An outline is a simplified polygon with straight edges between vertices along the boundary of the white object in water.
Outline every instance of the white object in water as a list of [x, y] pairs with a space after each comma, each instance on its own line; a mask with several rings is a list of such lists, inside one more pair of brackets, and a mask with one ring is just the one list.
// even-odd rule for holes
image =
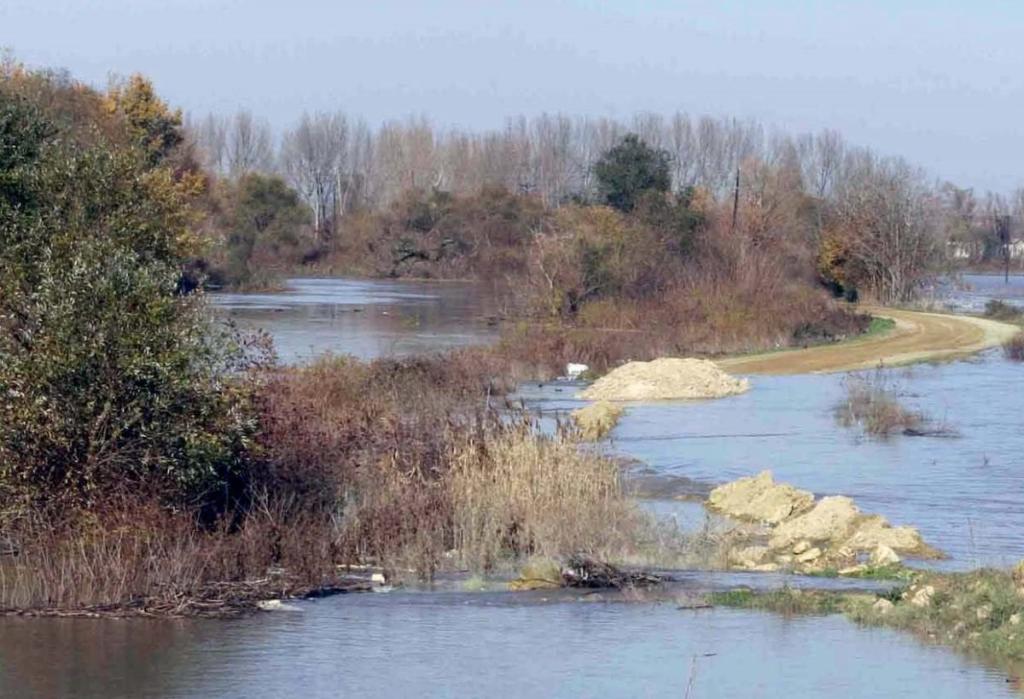
[[568, 363], [566, 366], [566, 377], [571, 380], [577, 379], [585, 372], [589, 369], [588, 365], [580, 363]]
[[278, 599], [259, 600], [256, 604], [257, 608], [263, 611], [281, 611], [300, 612], [303, 610], [299, 607], [294, 605], [287, 604]]
[[380, 572], [376, 572], [371, 575], [371, 583], [382, 585], [386, 584], [386, 579], [384, 575]]

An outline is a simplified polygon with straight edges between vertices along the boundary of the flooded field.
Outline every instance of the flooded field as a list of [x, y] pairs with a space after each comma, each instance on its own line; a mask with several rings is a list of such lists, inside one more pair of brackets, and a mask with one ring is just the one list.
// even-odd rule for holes
[[[0, 619], [0, 696], [179, 697], [373, 696], [685, 696], [692, 681], [691, 697], [994, 697], [1015, 695], [1004, 674], [898, 632], [859, 628], [840, 616], [797, 619], [733, 610], [682, 611], [672, 603], [587, 602], [537, 594], [443, 591], [345, 596], [298, 604], [299, 609], [228, 622]], [[771, 468], [779, 479], [819, 493], [853, 496], [862, 508], [920, 528], [926, 539], [952, 556], [936, 565], [953, 568], [1008, 564], [1024, 557], [1024, 397], [1021, 368], [992, 352], [971, 360], [890, 371], [905, 401], [951, 426], [956, 438], [897, 437], [877, 442], [836, 424], [832, 409], [843, 393], [843, 375], [753, 377], [750, 393], [710, 402], [668, 402], [631, 406], [612, 435], [611, 449], [634, 458], [651, 509], [697, 527], [704, 518], [703, 507], [691, 500], [718, 483]], [[497, 333], [486, 321], [493, 308], [482, 293], [466, 285], [296, 279], [284, 294], [218, 295], [217, 307], [243, 325], [268, 329], [285, 361], [298, 362], [325, 351], [368, 357], [442, 349], [491, 340]], [[548, 416], [579, 406], [574, 384], [523, 387], [526, 404]], [[1024, 299], [1024, 286], [983, 288], [987, 278], [959, 302], [984, 306], [985, 294]], [[760, 576], [762, 584], [782, 585], [786, 576]]]

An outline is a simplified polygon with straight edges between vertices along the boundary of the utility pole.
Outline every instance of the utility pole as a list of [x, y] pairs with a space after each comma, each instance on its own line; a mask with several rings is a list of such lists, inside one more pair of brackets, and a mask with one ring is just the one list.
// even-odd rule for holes
[[1001, 245], [1004, 262], [1004, 283], [1009, 284], [1009, 272], [1011, 256], [1011, 243], [1010, 239], [1011, 225], [1011, 217], [1007, 215], [998, 215], [995, 220], [995, 225], [997, 237]]
[[739, 196], [740, 192], [740, 169], [737, 164], [735, 179], [734, 198], [734, 204], [732, 218], [732, 223], [731, 232], [735, 233], [737, 225]]

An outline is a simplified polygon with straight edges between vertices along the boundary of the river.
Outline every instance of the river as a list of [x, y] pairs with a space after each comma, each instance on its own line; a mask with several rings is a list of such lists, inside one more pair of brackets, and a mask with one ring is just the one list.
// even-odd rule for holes
[[[692, 680], [691, 697], [1016, 697], [1003, 674], [899, 632], [859, 628], [840, 616], [795, 619], [738, 610], [681, 611], [671, 602], [588, 601], [543, 593], [464, 592], [451, 588], [346, 596], [297, 604], [298, 611], [264, 614], [238, 621], [0, 620], [0, 696], [37, 697], [522, 696], [684, 696]], [[674, 402], [631, 406], [612, 436], [611, 449], [639, 459], [653, 497], [650, 508], [695, 526], [703, 516], [700, 506], [674, 498], [702, 494], [715, 484], [770, 467], [778, 478], [822, 494], [841, 493], [854, 497], [863, 508], [920, 528], [926, 539], [951, 555], [941, 566], [959, 568], [1008, 563], [1024, 557], [1024, 392], [1020, 392], [1022, 369], [993, 352], [969, 360], [893, 371], [905, 399], [952, 426], [961, 436], [951, 439], [898, 437], [874, 442], [834, 423], [831, 409], [842, 393], [843, 376], [754, 377], [750, 393], [713, 402]], [[342, 280], [294, 280], [285, 294], [216, 295], [218, 307], [242, 326], [266, 328], [285, 362], [302, 362], [324, 351], [368, 357], [443, 349], [492, 340], [498, 332], [488, 321], [496, 306], [478, 286]], [[528, 406], [548, 415], [575, 407], [574, 385], [563, 383], [523, 389]], [[959, 292], [953, 302], [975, 309], [991, 296], [1024, 301], [1024, 283], [1004, 289], [985, 277], [983, 290]], [[773, 576], [761, 584], [782, 584]]]

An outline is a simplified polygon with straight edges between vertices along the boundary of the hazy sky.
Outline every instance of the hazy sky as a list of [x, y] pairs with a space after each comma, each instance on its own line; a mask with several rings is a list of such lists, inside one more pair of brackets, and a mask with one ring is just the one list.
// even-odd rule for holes
[[627, 117], [639, 111], [704, 113], [754, 119], [791, 131], [837, 128], [851, 141], [909, 158], [937, 175], [968, 186], [1006, 190], [1024, 183], [1024, 140], [1018, 127], [1024, 114], [1024, 4], [1016, 0], [946, 0], [717, 2], [521, 0], [516, 2], [375, 0], [0, 0], [0, 42], [28, 64], [69, 68], [77, 77], [102, 85], [110, 73], [148, 73], [166, 99], [196, 115], [247, 107], [283, 128], [304, 111], [343, 109], [372, 123], [413, 114], [430, 116], [438, 124], [484, 128], [501, 126], [507, 115], [549, 112]]

